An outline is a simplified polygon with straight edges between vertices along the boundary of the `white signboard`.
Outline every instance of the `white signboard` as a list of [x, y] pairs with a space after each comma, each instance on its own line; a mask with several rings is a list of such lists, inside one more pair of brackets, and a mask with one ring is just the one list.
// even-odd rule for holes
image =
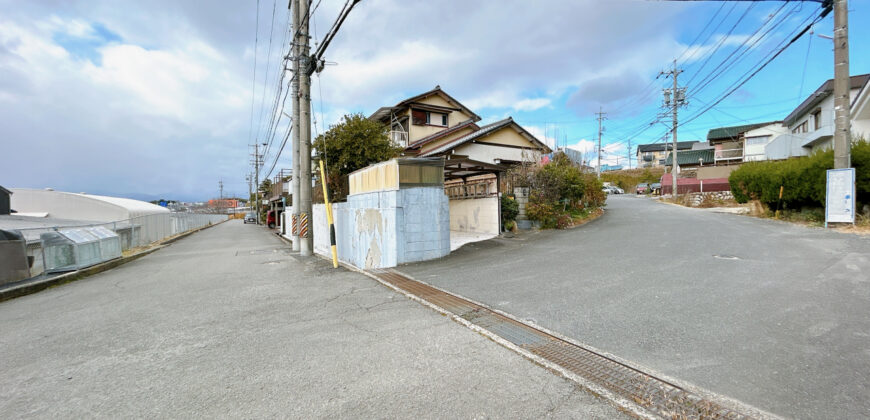
[[826, 227], [828, 223], [854, 223], [855, 219], [855, 180], [856, 174], [854, 168], [846, 168], [844, 169], [833, 169], [827, 171], [826, 194]]

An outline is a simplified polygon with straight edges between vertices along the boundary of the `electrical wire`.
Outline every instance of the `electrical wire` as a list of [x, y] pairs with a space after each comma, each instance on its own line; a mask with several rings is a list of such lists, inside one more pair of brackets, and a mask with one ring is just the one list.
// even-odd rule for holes
[[259, 0], [257, 0], [255, 32], [254, 57], [254, 65], [252, 81], [252, 93], [251, 108], [249, 128], [249, 135], [248, 142], [250, 143], [253, 130], [253, 121], [255, 98], [255, 88], [256, 78], [258, 42], [259, 24]]

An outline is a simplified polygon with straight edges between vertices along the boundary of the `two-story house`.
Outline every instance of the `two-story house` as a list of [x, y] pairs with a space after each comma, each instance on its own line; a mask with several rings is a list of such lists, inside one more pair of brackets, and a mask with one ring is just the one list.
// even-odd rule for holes
[[[788, 127], [789, 131], [800, 145], [809, 152], [821, 149], [826, 149], [831, 147], [834, 130], [834, 114], [833, 80], [829, 79], [807, 98], [791, 113], [784, 119], [783, 124]], [[870, 74], [851, 76], [850, 81], [850, 100], [853, 105], [861, 92], [865, 89], [870, 79]], [[854, 113], [852, 124], [860, 127], [862, 123], [855, 124]]]
[[[707, 137], [707, 141], [715, 150], [714, 157], [716, 165], [740, 164], [746, 160], [759, 160], [757, 147], [759, 143], [767, 141], [764, 130], [772, 131], [771, 133], [777, 132], [775, 127], [782, 124], [779, 120], [725, 127], [720, 127], [709, 130]], [[749, 151], [753, 155], [750, 159], [745, 159], [747, 143], [750, 146]], [[755, 129], [755, 134], [748, 135], [747, 133], [752, 133]]]
[[501, 175], [513, 165], [524, 163], [539, 163], [542, 155], [550, 153], [551, 149], [510, 117], [488, 124], [480, 125], [481, 117], [437, 86], [434, 89], [401, 101], [395, 105], [378, 109], [369, 118], [389, 125], [390, 139], [403, 148], [405, 157], [442, 157], [445, 161], [445, 190], [451, 199], [451, 230], [468, 232], [472, 231], [499, 234], [498, 197]]
[[[666, 162], [667, 157], [674, 148], [671, 142], [666, 143], [659, 143], [638, 145], [636, 154], [637, 156], [638, 167], [645, 168], [664, 167]], [[677, 143], [677, 152], [691, 150], [700, 142], [696, 141], [682, 141]]]
[[[777, 135], [773, 136], [765, 145], [763, 159], [770, 160], [786, 159], [791, 157], [806, 156], [815, 151], [830, 148], [832, 144], [835, 117], [833, 91], [833, 80], [829, 79], [825, 82], [784, 119]], [[870, 137], [870, 86], [870, 74], [851, 76], [850, 81], [851, 118], [852, 133], [860, 136]]]

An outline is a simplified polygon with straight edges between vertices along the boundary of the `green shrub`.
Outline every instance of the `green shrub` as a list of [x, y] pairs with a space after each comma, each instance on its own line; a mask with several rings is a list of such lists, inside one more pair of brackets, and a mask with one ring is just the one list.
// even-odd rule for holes
[[556, 153], [551, 162], [535, 169], [530, 175], [530, 195], [527, 210], [528, 217], [541, 223], [542, 228], [566, 228], [573, 223], [572, 214], [587, 208], [596, 208], [604, 205], [607, 196], [602, 190], [602, 184], [595, 174], [585, 173], [562, 153]]
[[[779, 201], [779, 190], [783, 187], [782, 204], [784, 208], [797, 209], [806, 206], [825, 206], [826, 171], [833, 168], [833, 150], [827, 150], [815, 153], [808, 157], [790, 159], [781, 161], [748, 162], [730, 174], [729, 181], [735, 200], [742, 203], [755, 199], [774, 208]], [[852, 166], [856, 169], [856, 200], [865, 203], [870, 202], [870, 142], [861, 139], [853, 142], [851, 149]]]
[[519, 206], [517, 201], [511, 196], [504, 194], [501, 198], [501, 212], [502, 222], [506, 224], [507, 222], [515, 219], [518, 214], [519, 210]]
[[529, 219], [537, 221], [541, 223], [541, 228], [547, 229], [551, 229], [556, 227], [557, 218], [561, 213], [552, 202], [548, 200], [540, 193], [532, 192], [529, 197], [529, 201], [527, 205], [526, 213]]

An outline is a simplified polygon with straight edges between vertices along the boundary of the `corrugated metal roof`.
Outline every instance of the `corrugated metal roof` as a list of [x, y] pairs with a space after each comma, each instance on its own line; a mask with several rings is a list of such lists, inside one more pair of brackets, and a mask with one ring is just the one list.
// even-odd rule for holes
[[713, 140], [719, 140], [738, 139], [739, 135], [745, 132], [768, 125], [780, 122], [778, 121], [769, 121], [758, 123], [748, 124], [733, 126], [716, 128], [709, 130], [707, 138], [708, 141]]
[[[699, 159], [701, 159], [704, 164], [713, 164], [715, 161], [714, 149], [680, 151], [678, 150], [678, 163], [680, 166], [687, 165], [695, 165], [699, 164]], [[670, 166], [672, 165], [673, 153], [668, 154], [665, 165]]]

